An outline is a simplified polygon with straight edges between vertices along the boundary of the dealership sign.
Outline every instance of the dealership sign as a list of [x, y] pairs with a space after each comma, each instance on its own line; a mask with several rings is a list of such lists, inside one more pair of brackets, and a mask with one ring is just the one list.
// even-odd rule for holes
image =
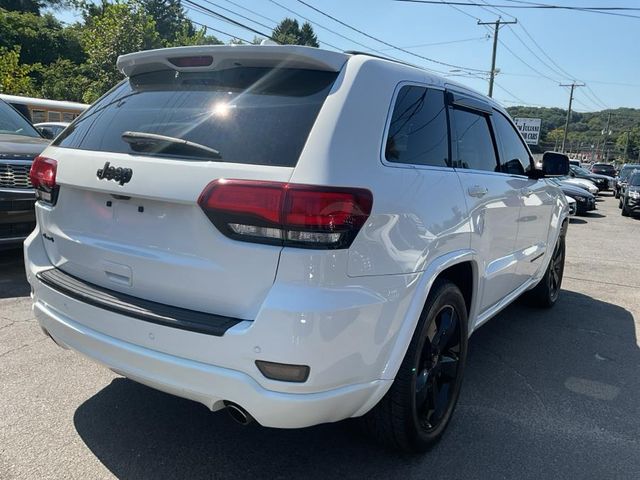
[[515, 118], [514, 121], [526, 143], [532, 145], [537, 145], [539, 141], [541, 123], [541, 119], [531, 118]]

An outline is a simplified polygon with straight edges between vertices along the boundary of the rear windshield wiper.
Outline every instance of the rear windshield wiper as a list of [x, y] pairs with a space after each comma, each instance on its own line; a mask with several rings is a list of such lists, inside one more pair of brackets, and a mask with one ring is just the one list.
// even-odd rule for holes
[[132, 149], [139, 152], [178, 155], [182, 153], [205, 158], [218, 160], [223, 158], [218, 150], [193, 142], [179, 138], [144, 132], [130, 131], [126, 131], [120, 136], [124, 141], [130, 144]]

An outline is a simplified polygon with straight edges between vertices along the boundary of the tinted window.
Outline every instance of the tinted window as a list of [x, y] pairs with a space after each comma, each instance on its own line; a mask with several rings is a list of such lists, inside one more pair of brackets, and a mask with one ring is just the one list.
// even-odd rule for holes
[[446, 112], [444, 98], [444, 92], [417, 86], [403, 86], [398, 93], [389, 128], [385, 151], [385, 156], [388, 161], [393, 162], [437, 166], [448, 166], [448, 134]]
[[480, 114], [458, 109], [452, 109], [451, 114], [454, 133], [455, 154], [453, 167], [489, 171], [493, 172], [498, 170], [494, 146], [487, 118], [485, 115]]
[[140, 143], [125, 142], [122, 137], [123, 132], [140, 132], [187, 140], [220, 152], [223, 162], [286, 166], [295, 165], [322, 105], [337, 75], [333, 72], [306, 70], [238, 67], [225, 70], [206, 72], [189, 72], [161, 71], [142, 74], [126, 80], [95, 104], [75, 121], [54, 143], [62, 147], [111, 152], [160, 155], [170, 157], [184, 158], [176, 144], [159, 143], [152, 151], [140, 151]]
[[40, 138], [40, 136], [33, 126], [19, 113], [13, 108], [11, 106], [0, 100], [0, 134], [11, 134], [32, 137], [36, 137]]
[[520, 175], [524, 175], [530, 166], [530, 158], [528, 150], [516, 130], [505, 116], [501, 113], [496, 111], [492, 116], [495, 132], [501, 147], [500, 153], [500, 170], [504, 173]]
[[636, 172], [630, 178], [629, 185], [634, 186], [640, 186], [640, 173]]

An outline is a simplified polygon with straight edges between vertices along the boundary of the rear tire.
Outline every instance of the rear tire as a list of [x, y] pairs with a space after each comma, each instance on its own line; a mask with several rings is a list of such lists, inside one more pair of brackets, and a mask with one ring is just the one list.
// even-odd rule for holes
[[627, 217], [630, 215], [628, 210], [627, 209], [626, 202], [623, 202], [621, 208], [621, 215], [625, 217]]
[[554, 306], [559, 296], [563, 277], [565, 258], [565, 236], [562, 232], [555, 246], [551, 259], [543, 277], [537, 285], [532, 289], [524, 294], [524, 299], [532, 306], [542, 308], [550, 308]]
[[425, 452], [435, 445], [442, 436], [451, 418], [459, 396], [467, 354], [468, 340], [468, 316], [463, 295], [455, 284], [445, 280], [437, 280], [432, 288], [408, 349], [394, 381], [388, 392], [373, 409], [359, 419], [363, 431], [380, 443], [397, 450], [416, 453]]

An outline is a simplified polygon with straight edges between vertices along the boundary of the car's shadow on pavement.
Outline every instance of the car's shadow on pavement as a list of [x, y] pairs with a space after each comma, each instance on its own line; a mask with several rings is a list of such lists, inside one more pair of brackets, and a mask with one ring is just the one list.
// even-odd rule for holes
[[640, 478], [640, 374], [640, 359], [633, 316], [624, 308], [566, 290], [553, 310], [535, 310], [517, 303], [473, 334], [463, 392], [453, 420], [443, 440], [429, 453], [420, 457], [389, 452], [362, 437], [349, 421], [299, 430], [281, 430], [235, 424], [225, 412], [211, 413], [204, 407], [119, 378], [79, 406], [74, 415], [75, 428], [87, 446], [116, 477], [124, 479], [159, 478], [469, 478]]
[[14, 249], [0, 250], [0, 298], [22, 297], [30, 295], [30, 287], [26, 279], [23, 256], [23, 252], [21, 248]]

